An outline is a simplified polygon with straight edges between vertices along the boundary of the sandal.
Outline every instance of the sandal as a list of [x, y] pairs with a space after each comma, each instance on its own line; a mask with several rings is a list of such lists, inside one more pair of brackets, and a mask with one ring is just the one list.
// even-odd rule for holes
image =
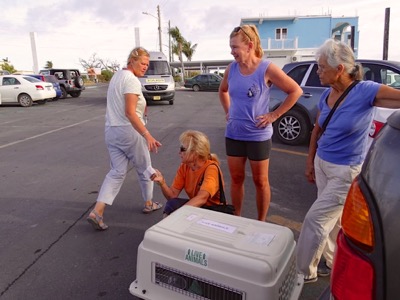
[[152, 212], [158, 210], [164, 206], [161, 203], [157, 202], [152, 202], [152, 204], [150, 205], [145, 205], [145, 206], [142, 211], [145, 214], [151, 213]]
[[[87, 216], [87, 220], [92, 226], [95, 230], [103, 231], [107, 229], [108, 229], [108, 227], [103, 221], [103, 217], [98, 214], [95, 210], [92, 210], [88, 217]], [[94, 217], [90, 217], [90, 214], [94, 214], [96, 216]]]

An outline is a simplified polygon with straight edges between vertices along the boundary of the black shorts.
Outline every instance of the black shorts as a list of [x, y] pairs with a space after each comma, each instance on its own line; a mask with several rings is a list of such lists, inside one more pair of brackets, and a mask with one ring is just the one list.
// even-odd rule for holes
[[259, 161], [269, 159], [272, 144], [271, 139], [264, 141], [259, 142], [253, 141], [243, 141], [235, 140], [228, 138], [225, 139], [226, 147], [226, 152], [227, 156], [242, 157], [246, 157], [251, 160], [255, 161]]

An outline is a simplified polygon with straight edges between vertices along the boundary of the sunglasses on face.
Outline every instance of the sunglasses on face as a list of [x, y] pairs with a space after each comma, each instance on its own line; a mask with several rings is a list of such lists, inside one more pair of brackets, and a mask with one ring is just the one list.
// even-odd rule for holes
[[180, 146], [179, 150], [180, 148], [180, 152], [185, 152], [187, 150], [184, 146]]
[[235, 27], [233, 31], [233, 32], [237, 33], [241, 30], [243, 30], [241, 31], [245, 33], [244, 34], [248, 37], [251, 42], [252, 39], [251, 38], [245, 30], [240, 26], [236, 27]]

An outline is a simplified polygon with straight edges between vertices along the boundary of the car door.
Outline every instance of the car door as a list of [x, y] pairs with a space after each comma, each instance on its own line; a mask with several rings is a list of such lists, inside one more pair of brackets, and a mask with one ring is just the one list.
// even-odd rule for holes
[[209, 88], [209, 84], [208, 75], [199, 75], [198, 79], [198, 83], [200, 87], [201, 90], [208, 90]]
[[2, 103], [8, 103], [17, 102], [17, 98], [16, 96], [18, 93], [18, 85], [16, 85], [16, 79], [12, 77], [10, 77], [4, 76], [1, 81], [0, 91], [2, 99]]
[[210, 74], [212, 75], [208, 75], [209, 85], [210, 89], [213, 90], [218, 90], [220, 85], [220, 80], [217, 76]]

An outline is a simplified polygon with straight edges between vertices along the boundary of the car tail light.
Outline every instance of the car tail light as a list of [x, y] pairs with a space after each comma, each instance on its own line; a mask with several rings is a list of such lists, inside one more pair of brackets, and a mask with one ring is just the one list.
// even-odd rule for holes
[[348, 237], [355, 243], [363, 249], [369, 252], [371, 252], [374, 246], [374, 229], [369, 208], [365, 198], [359, 186], [358, 179], [357, 177], [353, 182], [348, 193], [343, 211], [342, 220], [342, 227], [345, 234]]
[[44, 87], [40, 85], [35, 85], [37, 91], [38, 90], [44, 90]]
[[360, 300], [358, 299], [368, 300], [373, 299], [375, 275], [374, 269], [371, 263], [350, 247], [342, 230], [338, 235], [336, 252], [333, 266], [333, 270], [331, 274], [331, 293], [334, 299], [339, 300]]
[[374, 120], [371, 125], [371, 129], [369, 135], [370, 137], [375, 138], [379, 132], [385, 124], [386, 123], [384, 123]]

